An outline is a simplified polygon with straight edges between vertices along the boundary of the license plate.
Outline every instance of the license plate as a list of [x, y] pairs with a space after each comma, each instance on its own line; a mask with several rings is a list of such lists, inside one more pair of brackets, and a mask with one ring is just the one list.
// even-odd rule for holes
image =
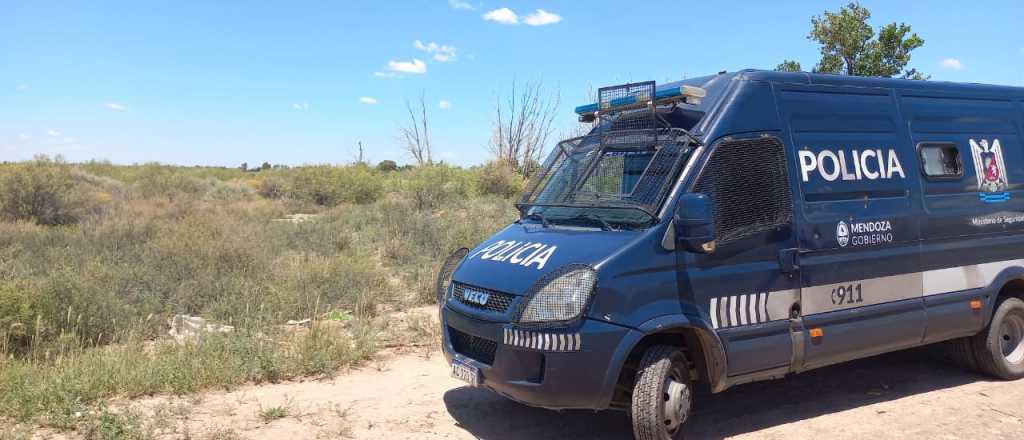
[[480, 385], [480, 372], [478, 368], [458, 359], [454, 359], [452, 362], [451, 376], [455, 378], [466, 382], [475, 388]]

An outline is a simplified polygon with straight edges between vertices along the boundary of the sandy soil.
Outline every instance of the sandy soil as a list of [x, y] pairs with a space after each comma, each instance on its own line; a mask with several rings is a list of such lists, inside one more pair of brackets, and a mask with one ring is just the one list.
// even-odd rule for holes
[[[135, 408], [163, 420], [162, 437], [280, 439], [346, 438], [363, 439], [627, 439], [631, 437], [627, 418], [622, 413], [580, 411], [559, 413], [518, 405], [484, 390], [467, 388], [448, 376], [448, 369], [438, 351], [394, 354], [379, 363], [327, 380], [265, 385], [183, 399], [158, 398], [133, 403]], [[777, 381], [744, 385], [718, 395], [700, 392], [687, 439], [738, 438], [756, 439], [834, 438], [1024, 439], [1024, 380], [1010, 383], [992, 381], [925, 358], [918, 352], [903, 352], [823, 369]], [[284, 408], [287, 416], [270, 422], [259, 416], [269, 408]]]
[[[288, 440], [342, 438], [378, 440], [407, 439], [632, 439], [628, 418], [621, 412], [566, 411], [561, 413], [519, 405], [485, 390], [469, 388], [449, 376], [448, 366], [435, 346], [419, 341], [397, 341], [376, 362], [330, 379], [243, 387], [229, 392], [214, 392], [183, 398], [160, 397], [113, 404], [141, 415], [160, 439], [284, 439]], [[1024, 439], [1024, 381], [1000, 382], [967, 372], [918, 351], [901, 352], [817, 370], [781, 380], [739, 386], [717, 396], [698, 388], [695, 410], [688, 426], [688, 439], [858, 439], [862, 438], [931, 439]], [[430, 307], [409, 312], [423, 317], [417, 321], [435, 330], [436, 316]], [[38, 432], [32, 437], [60, 439], [69, 434]]]

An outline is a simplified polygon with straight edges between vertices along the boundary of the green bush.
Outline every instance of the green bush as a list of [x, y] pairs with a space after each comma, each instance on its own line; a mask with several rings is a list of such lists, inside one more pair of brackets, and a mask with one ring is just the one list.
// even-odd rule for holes
[[483, 194], [496, 195], [507, 198], [511, 198], [523, 192], [527, 180], [510, 167], [497, 162], [490, 162], [476, 170], [479, 190]]
[[4, 165], [0, 178], [0, 217], [10, 221], [26, 220], [45, 225], [64, 225], [77, 223], [88, 208], [90, 196], [83, 189], [77, 186], [70, 167], [61, 158], [51, 159], [45, 156], [38, 156], [32, 162]]
[[397, 171], [398, 167], [396, 162], [391, 160], [383, 160], [377, 164], [377, 170], [384, 172]]
[[[50, 322], [49, 318], [53, 315], [53, 305], [49, 296], [40, 294], [39, 290], [27, 280], [0, 281], [0, 345], [7, 350], [0, 350], [0, 354], [6, 352], [25, 353], [34, 339], [48, 336], [46, 327]], [[44, 322], [43, 317], [47, 318]]]
[[324, 165], [303, 167], [295, 171], [288, 191], [289, 197], [310, 201], [321, 206], [336, 206], [343, 203], [365, 204], [375, 202], [381, 195], [384, 189], [382, 181], [375, 177], [369, 167], [362, 165], [339, 167]]
[[464, 170], [446, 165], [427, 165], [417, 167], [404, 173], [401, 177], [400, 191], [407, 195], [414, 201], [417, 210], [439, 209], [453, 201], [466, 198], [474, 192], [473, 181], [469, 172]]

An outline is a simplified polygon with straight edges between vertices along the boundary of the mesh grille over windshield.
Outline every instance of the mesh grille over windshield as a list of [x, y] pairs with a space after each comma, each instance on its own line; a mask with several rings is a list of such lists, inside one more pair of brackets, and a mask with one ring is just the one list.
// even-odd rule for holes
[[634, 207], [653, 215], [674, 182], [675, 177], [690, 149], [689, 138], [683, 130], [673, 129], [617, 130], [572, 139], [559, 143], [546, 161], [542, 170], [532, 177], [520, 202], [521, 205]]

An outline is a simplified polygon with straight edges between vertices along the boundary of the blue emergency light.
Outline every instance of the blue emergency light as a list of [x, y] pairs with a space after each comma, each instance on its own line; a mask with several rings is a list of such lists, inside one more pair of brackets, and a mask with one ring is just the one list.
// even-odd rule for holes
[[[677, 100], [681, 100], [691, 104], [699, 104], [706, 95], [706, 91], [698, 87], [684, 85], [682, 86], [655, 91], [654, 101], [659, 104], [666, 103]], [[575, 108], [575, 112], [581, 116], [586, 115], [593, 114], [599, 111], [611, 111], [618, 109], [640, 105], [644, 104], [646, 100], [644, 96], [631, 95], [610, 100], [603, 109], [600, 103], [594, 103], [581, 106]]]

